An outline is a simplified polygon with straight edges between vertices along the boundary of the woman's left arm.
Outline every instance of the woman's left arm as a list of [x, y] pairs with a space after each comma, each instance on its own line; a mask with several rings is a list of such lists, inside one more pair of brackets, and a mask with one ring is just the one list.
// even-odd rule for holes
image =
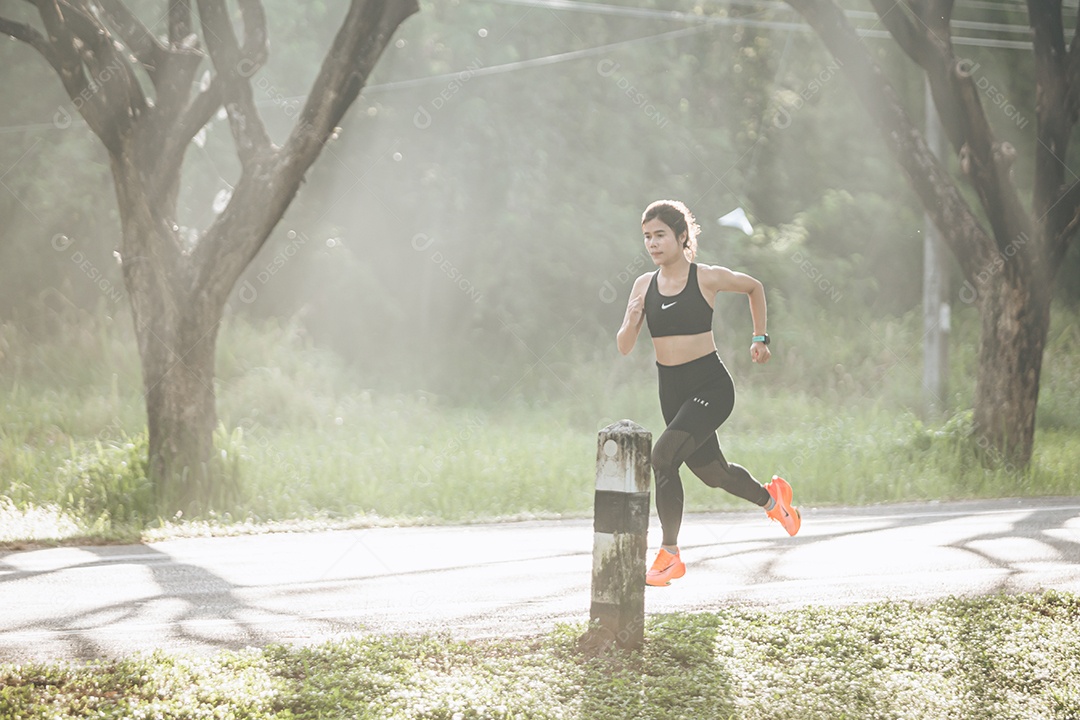
[[[764, 288], [761, 282], [745, 273], [737, 272], [721, 266], [699, 266], [699, 283], [711, 294], [718, 292], [736, 292], [745, 293], [748, 297], [753, 327], [753, 336], [764, 336], [767, 331], [767, 306]], [[769, 348], [762, 342], [753, 342], [750, 349], [753, 362], [766, 363], [771, 355]]]

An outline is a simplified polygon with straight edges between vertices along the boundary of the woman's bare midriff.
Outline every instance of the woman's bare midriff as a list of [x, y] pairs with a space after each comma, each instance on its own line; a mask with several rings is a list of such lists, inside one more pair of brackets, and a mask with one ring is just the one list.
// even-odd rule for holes
[[656, 361], [662, 365], [669, 366], [678, 365], [689, 362], [717, 351], [712, 332], [709, 331], [693, 335], [676, 335], [653, 338]]

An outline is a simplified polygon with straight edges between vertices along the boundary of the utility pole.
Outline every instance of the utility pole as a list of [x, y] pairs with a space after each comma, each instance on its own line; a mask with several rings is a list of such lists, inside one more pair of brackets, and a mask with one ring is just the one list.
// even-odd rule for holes
[[[946, 401], [948, 366], [948, 335], [950, 328], [950, 311], [947, 255], [938, 230], [928, 215], [924, 214], [924, 264], [923, 309], [924, 340], [923, 389], [925, 413], [928, 418], [939, 417], [946, 409]], [[933, 101], [928, 78], [925, 82], [925, 122], [927, 143], [939, 160], [947, 163], [947, 142]]]

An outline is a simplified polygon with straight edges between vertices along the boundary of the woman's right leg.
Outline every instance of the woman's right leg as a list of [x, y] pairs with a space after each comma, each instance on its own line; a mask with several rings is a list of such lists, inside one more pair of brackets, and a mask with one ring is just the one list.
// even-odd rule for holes
[[669, 426], [656, 441], [652, 450], [651, 461], [655, 485], [655, 501], [657, 513], [661, 524], [663, 537], [662, 544], [669, 547], [676, 547], [683, 513], [684, 495], [679, 468], [684, 461], [693, 454], [698, 445], [692, 434], [683, 428]]

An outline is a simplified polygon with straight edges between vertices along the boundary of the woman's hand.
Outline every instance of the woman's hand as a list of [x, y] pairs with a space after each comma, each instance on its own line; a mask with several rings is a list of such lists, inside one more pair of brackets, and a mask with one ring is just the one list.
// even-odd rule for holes
[[771, 352], [765, 343], [759, 341], [757, 342], [753, 342], [750, 349], [752, 361], [756, 363], [764, 363], [768, 361], [771, 356]]
[[633, 349], [642, 324], [644, 320], [644, 298], [652, 273], [645, 273], [637, 278], [630, 295], [623, 323], [617, 334], [617, 345], [620, 352], [625, 356]]
[[636, 328], [640, 328], [643, 319], [644, 307], [644, 296], [635, 296], [630, 298], [626, 312], [625, 323], [628, 327]]

